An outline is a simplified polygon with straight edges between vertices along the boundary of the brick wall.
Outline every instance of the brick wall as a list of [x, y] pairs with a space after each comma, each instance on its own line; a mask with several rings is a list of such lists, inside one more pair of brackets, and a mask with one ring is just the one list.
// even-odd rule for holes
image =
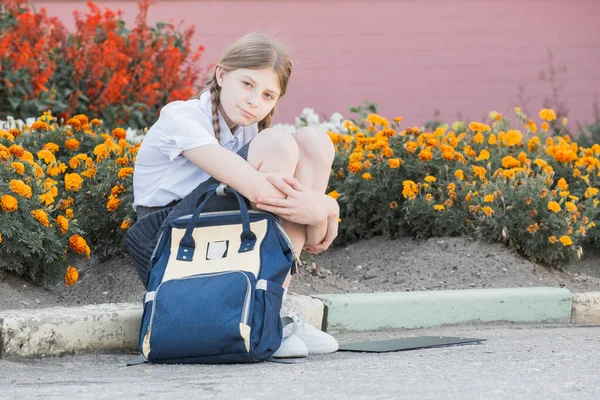
[[[202, 65], [217, 60], [223, 48], [248, 31], [261, 30], [280, 38], [291, 48], [295, 66], [287, 97], [280, 103], [277, 121], [290, 122], [307, 106], [323, 115], [338, 111], [348, 116], [347, 108], [367, 100], [379, 103], [381, 114], [390, 117], [401, 115], [409, 125], [423, 124], [438, 109], [442, 119], [450, 122], [460, 115], [468, 119], [480, 119], [491, 110], [506, 112], [507, 107], [522, 106], [527, 112], [537, 114], [544, 98], [551, 95], [551, 84], [539, 80], [540, 71], [549, 69], [548, 48], [553, 53], [555, 67], [566, 67], [566, 72], [558, 74], [558, 83], [564, 85], [559, 96], [570, 109], [570, 124], [593, 120], [594, 100], [600, 101], [600, 0], [507, 0], [503, 1], [465, 0], [363, 0], [228, 0], [218, 1], [185, 1], [159, 1], [151, 10], [150, 21], [185, 21], [185, 26], [194, 24], [196, 28], [195, 44], [204, 44], [207, 49]], [[38, 1], [32, 2], [60, 17], [68, 27], [73, 27], [72, 9], [85, 9], [85, 1]], [[127, 22], [133, 21], [137, 5], [131, 1], [104, 1], [96, 4], [124, 10]], [[524, 87], [523, 100], [519, 100], [519, 87]]]

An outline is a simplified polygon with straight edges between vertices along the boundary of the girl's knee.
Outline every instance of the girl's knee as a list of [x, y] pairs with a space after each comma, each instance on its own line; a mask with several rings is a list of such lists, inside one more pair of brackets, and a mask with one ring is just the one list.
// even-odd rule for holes
[[295, 165], [299, 157], [299, 150], [298, 145], [292, 136], [285, 131], [274, 128], [267, 128], [259, 133], [251, 142], [249, 156], [249, 161], [251, 164], [255, 163], [260, 165], [265, 160], [274, 157], [280, 159], [284, 159]]
[[319, 164], [331, 166], [335, 156], [335, 151], [334, 146], [328, 134], [322, 129], [311, 127], [304, 127], [299, 129], [293, 136], [298, 145], [300, 151], [302, 155]]

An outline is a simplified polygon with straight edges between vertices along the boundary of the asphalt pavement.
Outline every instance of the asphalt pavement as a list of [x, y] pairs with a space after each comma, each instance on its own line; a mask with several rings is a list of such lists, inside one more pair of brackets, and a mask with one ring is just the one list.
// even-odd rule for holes
[[309, 357], [304, 363], [288, 365], [268, 362], [250, 365], [154, 365], [124, 366], [133, 356], [125, 354], [86, 354], [30, 360], [0, 360], [0, 399], [128, 399], [133, 398], [156, 399], [179, 397], [183, 398], [254, 399], [424, 399], [600, 399], [600, 326], [479, 325], [410, 330], [340, 334], [336, 336], [341, 343], [412, 336], [458, 336], [488, 339], [481, 344], [385, 353], [364, 353], [338, 352], [334, 354]]

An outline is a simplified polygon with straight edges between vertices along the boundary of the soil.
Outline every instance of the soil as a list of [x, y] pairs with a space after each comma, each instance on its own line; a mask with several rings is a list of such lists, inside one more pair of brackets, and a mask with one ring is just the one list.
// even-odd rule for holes
[[[408, 291], [549, 286], [567, 288], [574, 292], [600, 291], [600, 249], [585, 249], [582, 261], [571, 266], [566, 270], [552, 269], [529, 262], [511, 251], [501, 244], [477, 242], [463, 237], [444, 237], [418, 241], [407, 238], [393, 240], [379, 237], [344, 246], [336, 247], [316, 256], [304, 253], [302, 257], [303, 265], [292, 281], [289, 292], [300, 294], [399, 291]], [[93, 257], [79, 266], [80, 277], [78, 283], [70, 287], [61, 284], [47, 288], [41, 288], [21, 278], [9, 276], [0, 281], [0, 310], [122, 302], [140, 302], [145, 291], [129, 258], [119, 257], [103, 263]]]

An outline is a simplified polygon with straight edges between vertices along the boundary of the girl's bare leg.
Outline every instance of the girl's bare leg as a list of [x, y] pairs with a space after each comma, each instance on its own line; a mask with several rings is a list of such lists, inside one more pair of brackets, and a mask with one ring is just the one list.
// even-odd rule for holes
[[[276, 172], [295, 177], [305, 188], [321, 193], [325, 192], [329, 178], [332, 163], [335, 154], [333, 145], [326, 132], [314, 128], [306, 127], [298, 130], [294, 135], [272, 128], [263, 130], [251, 143], [248, 156], [248, 163], [261, 172]], [[306, 226], [293, 223], [284, 220], [283, 225], [294, 246], [296, 256], [300, 255], [306, 241]], [[289, 274], [283, 286], [288, 288], [291, 278]]]

